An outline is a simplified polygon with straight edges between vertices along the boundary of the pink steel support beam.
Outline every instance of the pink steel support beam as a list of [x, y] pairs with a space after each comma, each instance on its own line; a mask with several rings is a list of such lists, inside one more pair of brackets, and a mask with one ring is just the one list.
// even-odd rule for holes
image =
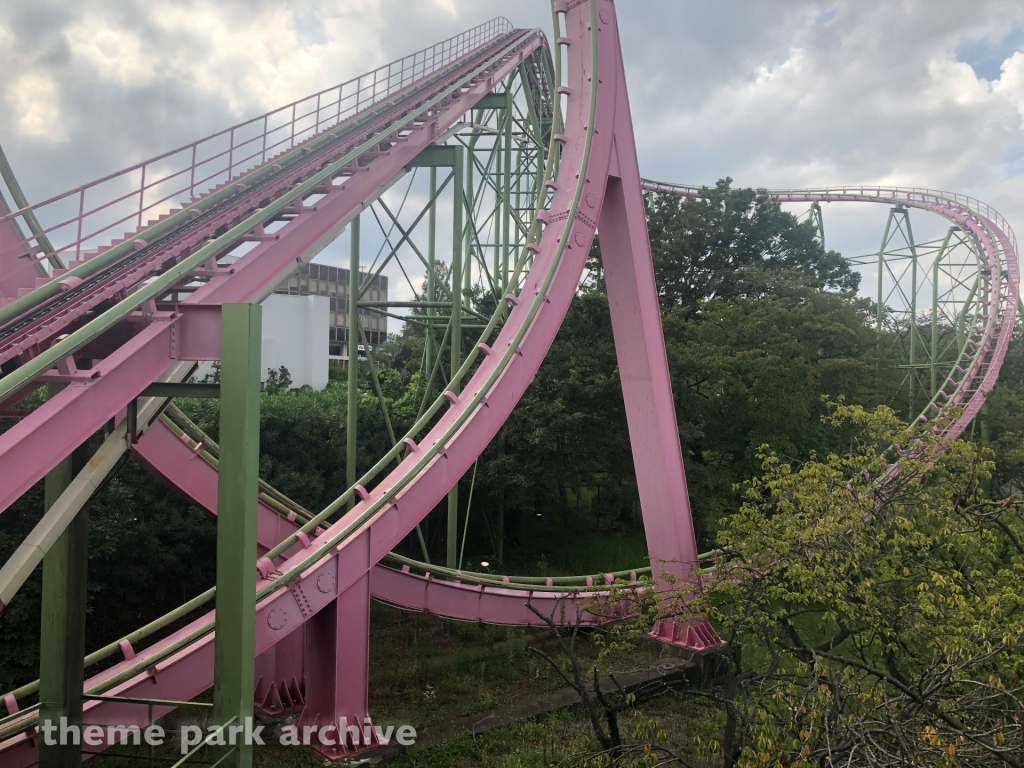
[[[600, 220], [611, 251], [616, 342], [631, 332], [643, 333], [642, 351], [620, 351], [620, 358], [640, 367], [624, 379], [634, 451], [675, 462], [678, 448], [660, 422], [655, 439], [663, 453], [642, 444], [652, 435], [640, 432], [654, 410], [675, 429], [663, 345], [654, 339], [649, 248], [638, 217], [639, 183], [628, 116], [614, 6], [610, 0], [557, 0], [558, 9], [565, 12], [570, 92], [566, 114], [566, 139], [549, 220], [515, 306], [457, 403], [452, 403], [402, 463], [326, 532], [289, 551], [275, 564], [276, 572], [258, 583], [256, 650], [260, 655], [306, 631], [307, 662], [319, 665], [305, 677], [325, 672], [306, 698], [305, 721], [331, 722], [365, 715], [365, 629], [361, 618], [374, 580], [410, 604], [457, 613], [500, 611], [499, 616], [515, 616], [509, 603], [524, 593], [454, 584], [437, 590], [431, 579], [382, 569], [376, 565], [455, 484], [493, 437], [534, 377], [571, 302]], [[333, 228], [394, 175], [422, 145], [414, 135], [374, 160], [366, 170], [339, 188], [337, 201], [320, 200], [317, 214], [281, 229], [282, 250], [266, 242], [238, 263], [234, 277], [212, 281], [197, 299], [207, 304], [241, 300], [268, 290], [292, 257], [317, 247]], [[89, 687], [116, 680], [107, 693], [188, 700], [212, 684], [212, 613], [87, 681]], [[675, 539], [652, 544], [652, 551], [671, 554], [672, 567], [694, 561], [692, 527], [686, 519], [685, 484], [680, 460], [668, 479], [644, 476], [644, 498], [667, 506], [644, 510], [645, 523]], [[144, 721], [145, 711], [131, 714], [127, 705], [90, 702], [85, 720], [98, 723]], [[30, 765], [35, 752], [24, 733], [3, 744], [5, 766]], [[358, 599], [352, 640], [357, 654], [338, 651], [345, 636], [337, 618], [352, 607]], [[477, 101], [464, 94], [430, 128], [438, 132]], [[668, 640], [705, 645], [715, 638], [670, 628]], [[978, 232], [990, 260], [997, 260], [981, 221], [965, 213], [965, 225]], [[136, 381], [97, 407], [102, 414], [123, 406]], [[983, 342], [999, 351], [1012, 328], [1002, 322]], [[63, 401], [33, 421], [38, 425], [66, 407], [68, 419], [83, 419], [78, 409]], [[1013, 320], [1006, 291], [996, 290], [992, 306]], [[0, 437], [0, 473], [6, 472], [12, 459], [3, 452], [5, 435]], [[120, 359], [102, 377], [112, 376], [129, 361]], [[1006, 286], [1016, 295], [1016, 264]], [[132, 374], [148, 384], [148, 369]], [[166, 341], [152, 343], [166, 356]], [[503, 65], [514, 68], [524, 54]], [[983, 376], [982, 391], [996, 364]], [[149, 342], [132, 347], [139, 353]]]
[[[582, 605], [603, 594], [597, 591], [582, 593], [532, 590], [510, 586], [506, 588], [457, 583], [437, 579], [378, 564], [372, 571], [371, 592], [374, 598], [408, 609], [462, 620], [498, 624], [521, 625], [540, 625], [540, 620], [525, 607], [528, 601], [549, 615], [561, 600]], [[215, 515], [217, 508], [217, 470], [182, 441], [164, 422], [158, 420], [131, 450], [137, 460], [198, 506]], [[299, 526], [261, 501], [259, 505], [258, 551], [262, 554], [296, 531]], [[280, 652], [276, 657], [267, 656], [264, 663], [282, 665]], [[285, 559], [302, 551], [297, 543], [285, 553]], [[268, 671], [266, 680], [289, 679]], [[291, 678], [302, 679], [293, 669]]]
[[[164, 318], [143, 330], [64, 391], [41, 406], [0, 437], [0, 477], [9, 478], [0, 489], [1, 512], [100, 427], [124, 409], [127, 403], [180, 358], [172, 325], [182, 321], [176, 316]], [[295, 260], [332, 236], [338, 222], [350, 217], [406, 167], [417, 154], [477, 103], [490, 90], [480, 81], [423, 124], [414, 126], [412, 135], [387, 152], [383, 152], [351, 180], [329, 193], [331, 205], [324, 199], [312, 210], [303, 212], [279, 232], [280, 239], [262, 244], [235, 263], [227, 276], [214, 278], [181, 306], [243, 301], [263, 298], [295, 264]], [[499, 82], [544, 42], [542, 37], [534, 34], [523, 41], [516, 53], [493, 67], [493, 82]]]
[[[13, 218], [0, 220], [0, 254], [4, 254], [0, 260], [0, 307], [18, 297], [20, 292], [27, 292], [35, 288], [37, 279], [47, 277], [40, 263], [29, 251], [39, 248], [26, 244], [22, 247], [24, 254], [18, 253], [18, 247], [22, 245], [24, 239], [18, 232]], [[0, 218], [8, 212], [0, 204]]]

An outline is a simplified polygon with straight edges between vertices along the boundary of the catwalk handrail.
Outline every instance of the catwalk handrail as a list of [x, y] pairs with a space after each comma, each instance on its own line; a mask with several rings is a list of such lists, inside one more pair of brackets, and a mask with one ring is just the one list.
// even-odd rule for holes
[[[764, 192], [771, 197], [820, 196], [827, 198], [834, 195], [839, 196], [855, 195], [868, 197], [873, 194], [878, 197], [887, 196], [896, 199], [902, 196], [908, 201], [953, 202], [987, 218], [1008, 235], [1014, 251], [1018, 248], [1015, 232], [1005, 217], [987, 203], [971, 196], [958, 193], [927, 188], [878, 185], [842, 185], [805, 188], [781, 188], [765, 189]], [[674, 193], [690, 197], [700, 197], [706, 187], [643, 179], [642, 186], [646, 191]]]
[[[61, 220], [9, 247], [27, 246], [33, 254], [39, 247], [29, 245], [43, 235], [58, 239], [54, 252], [65, 255], [73, 247], [76, 260], [82, 255], [83, 246], [114, 228], [135, 219], [135, 226], [142, 227], [144, 214], [156, 215], [171, 207], [170, 202], [191, 202], [197, 187], [207, 183], [227, 183], [252, 160], [261, 166], [276, 152], [288, 150], [408, 87], [513, 30], [508, 18], [498, 17], [450, 38], [333, 86], [173, 150], [155, 156], [32, 205], [1, 216], [0, 221], [40, 213], [62, 201], [78, 198], [77, 214], [64, 212]], [[128, 213], [118, 209], [113, 221], [104, 222], [92, 231], [84, 232], [86, 219], [123, 202], [137, 200]], [[171, 171], [159, 167], [179, 155], [185, 166]], [[86, 208], [86, 193], [107, 194]], [[147, 171], [154, 167], [162, 176], [147, 181]], [[171, 182], [182, 185], [173, 189], [156, 189]], [[235, 151], [243, 148], [251, 154], [236, 158]], [[147, 201], [147, 193], [155, 192], [159, 199]], [[109, 191], [99, 189], [105, 185], [112, 186]], [[247, 127], [256, 133], [246, 136]], [[62, 215], [53, 210], [50, 218]], [[173, 181], [187, 175], [184, 181]]]

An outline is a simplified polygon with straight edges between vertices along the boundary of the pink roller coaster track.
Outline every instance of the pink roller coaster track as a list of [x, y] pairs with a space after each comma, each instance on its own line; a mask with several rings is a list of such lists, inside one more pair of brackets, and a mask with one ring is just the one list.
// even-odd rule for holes
[[[358, 503], [336, 523], [307, 532], [267, 504], [260, 503], [261, 579], [257, 586], [257, 700], [270, 711], [301, 705], [303, 725], [363, 722], [367, 712], [369, 604], [371, 598], [455, 618], [509, 624], [535, 623], [525, 603], [551, 607], [559, 600], [584, 601], [591, 593], [467, 583], [380, 564], [461, 478], [495, 435], [537, 372], [576, 291], [595, 233], [600, 228], [612, 320], [650, 558], [659, 570], [687, 580], [698, 561], [641, 192], [645, 189], [697, 196], [700, 189], [642, 181], [638, 166], [613, 0], [555, 0], [568, 84], [564, 135], [553, 136], [552, 149], [562, 151], [542, 234], [532, 249], [534, 259], [499, 333], [476, 348], [462, 370], [479, 364], [429, 432], [407, 443], [413, 449], [369, 493], [357, 486]], [[246, 195], [280, 154], [298, 147], [320, 152], [319, 140], [378, 105], [397, 105], [384, 121], [277, 185], [284, 190], [305, 183], [324, 195], [313, 208], [293, 204], [294, 218], [271, 238], [250, 227], [259, 244], [227, 270], [201, 258], [201, 243], [251, 208], [229, 209], [184, 240], [169, 243], [185, 275], [203, 273], [212, 279], [173, 309], [155, 307], [143, 290], [119, 326], [99, 327], [87, 343], [102, 349], [90, 371], [74, 370], [75, 336], [57, 336], [71, 321], [50, 313], [31, 322], [0, 353], [30, 361], [65, 354], [14, 391], [0, 391], [8, 405], [48, 378], [71, 384], [0, 437], [0, 509], [4, 509], [107, 421], [124, 419], [127, 404], [180, 360], [217, 359], [220, 304], [262, 299], [300, 260], [308, 259], [515, 68], [548, 50], [545, 36], [496, 23], [421, 56], [353, 88], [320, 93], [302, 125], [302, 106], [290, 105], [290, 122], [267, 116], [240, 150], [232, 128], [224, 178], [204, 175], [193, 144], [190, 171], [160, 190], [143, 178], [138, 193], [137, 224], [145, 210], [206, 178]], [[947, 431], [956, 436], [977, 412], [996, 379], [1014, 326], [1019, 278], [1014, 235], [1000, 216], [974, 200], [932, 191], [856, 187], [772, 192], [782, 200], [899, 203], [936, 212], [972, 234], [991, 274], [983, 312], [952, 378], [930, 408], [961, 405], [965, 412]], [[86, 690], [113, 696], [189, 700], [213, 685], [214, 614], [210, 613], [138, 653], [128, 645], [124, 660], [86, 681]], [[0, 289], [20, 312], [78, 286], [107, 249], [85, 253], [103, 227], [82, 233], [93, 209], [83, 188], [40, 205], [71, 201], [78, 211], [60, 226], [78, 227], [72, 270], [49, 280], [25, 269], [40, 257], [13, 228], [14, 215], [0, 218]], [[206, 509], [216, 513], [217, 469], [167, 421], [159, 419], [132, 449], [140, 460]], [[109, 296], [121, 297], [147, 275], [144, 259], [167, 261], [169, 251], [145, 251], [158, 239], [148, 236], [141, 247], [133, 235], [109, 248], [141, 253], [137, 265], [112, 272], [102, 287], [79, 301], [81, 308]], [[89, 701], [85, 721], [98, 724], [146, 724], [146, 707], [108, 701]], [[666, 621], [655, 632], [665, 641], [700, 650], [720, 642], [708, 625], [678, 626]], [[23, 729], [0, 744], [4, 766], [29, 766], [36, 758], [34, 734]], [[324, 747], [331, 758], [351, 753], [351, 746]], [[192, 217], [187, 207], [166, 220], [175, 225]], [[283, 542], [289, 546], [271, 560], [263, 556]]]

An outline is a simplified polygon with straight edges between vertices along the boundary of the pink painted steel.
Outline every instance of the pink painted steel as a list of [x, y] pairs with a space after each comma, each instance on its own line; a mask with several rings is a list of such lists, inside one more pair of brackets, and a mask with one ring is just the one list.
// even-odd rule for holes
[[304, 625], [275, 646], [256, 657], [255, 704], [263, 711], [271, 715], [276, 715], [282, 712], [301, 708], [305, 700], [304, 654], [308, 625]]
[[[298, 722], [301, 731], [306, 726], [314, 726], [316, 735], [313, 747], [330, 759], [348, 757], [378, 745], [371, 728], [368, 745], [361, 736], [365, 725], [371, 724], [368, 706], [370, 572], [364, 572], [356, 581], [307, 621], [304, 667], [311, 672], [306, 677], [304, 708]], [[352, 725], [356, 728], [356, 739], [348, 730]]]
[[[257, 652], [262, 654], [314, 622], [321, 612], [324, 632], [307, 633], [306, 645], [316, 663], [331, 665], [328, 685], [316, 691], [316, 705], [307, 694], [306, 719], [366, 711], [362, 682], [348, 695], [337, 688], [345, 680], [362, 681], [366, 673], [363, 624], [359, 620], [355, 668], [340, 668], [338, 600], [358, 599], [360, 617], [377, 564], [454, 485], [492, 438], [532, 380], [572, 300], [598, 223], [608, 205], [607, 229], [636, 223], [634, 169], [622, 167], [635, 157], [631, 136], [617, 131], [616, 110], [625, 100], [614, 5], [608, 0], [558, 2], [565, 15], [570, 92], [566, 117], [566, 140], [548, 223], [514, 309], [472, 378], [463, 384], [463, 395], [418, 442], [419, 448], [339, 521], [305, 547], [292, 551], [278, 563], [273, 582], [262, 578], [257, 588], [268, 592], [257, 604]], [[207, 633], [107, 692], [115, 694], [187, 699], [212, 685], [212, 613], [87, 681], [90, 687], [159, 656], [199, 631]], [[623, 384], [633, 394], [630, 426], [646, 424], [651, 407], [664, 408], [664, 390], [655, 381], [664, 349], [652, 338], [655, 330], [649, 311], [648, 265], [616, 264], [617, 336], [639, 329], [647, 336], [639, 365], [647, 365], [652, 381], [628, 380]], [[238, 262], [237, 277], [211, 282], [200, 299], [209, 303], [241, 299], [266, 290], [284, 267], [285, 253], [264, 242], [260, 255]], [[292, 252], [316, 243], [329, 226], [357, 210], [356, 194], [327, 207], [331, 215], [299, 222], [287, 246]], [[368, 195], [394, 175], [407, 156], [400, 145], [394, 153], [379, 158], [344, 192]], [[680, 513], [685, 508], [676, 485], [647, 483], [645, 495], [671, 506], [645, 511], [645, 517]], [[496, 602], [503, 591], [450, 584], [443, 610], [469, 610], [476, 590]], [[429, 578], [394, 575], [395, 591], [407, 596], [419, 589], [419, 603], [430, 610], [436, 599]], [[28, 765], [34, 756], [23, 734], [3, 745], [5, 765]], [[89, 704], [86, 720], [109, 723], [115, 711], [123, 723], [134, 722], [123, 705]], [[638, 246], [639, 230], [606, 233], [617, 257], [621, 248]], [[685, 539], [673, 550], [695, 559], [685, 538], [688, 525], [677, 520], [663, 529]], [[670, 640], [698, 643], [708, 640], [687, 628], [672, 628]], [[1014, 309], [1004, 291], [992, 301], [1012, 320]], [[97, 410], [104, 414], [127, 400], [112, 399]], [[467, 99], [456, 107], [464, 112], [475, 101]], [[642, 306], [645, 310], [638, 320], [629, 314]], [[406, 578], [419, 580], [417, 587], [405, 586]], [[649, 254], [633, 252], [634, 259], [649, 259]], [[0, 473], [6, 470], [4, 455], [0, 452]], [[325, 660], [332, 642], [333, 663]], [[642, 455], [654, 455], [640, 444]], [[995, 347], [1002, 345], [1004, 326]], [[660, 445], [668, 438], [659, 430]], [[1016, 271], [1010, 281], [1016, 290]]]
[[[550, 616], [561, 601], [583, 604], [602, 596], [599, 592], [577, 593], [470, 585], [432, 578], [377, 564], [371, 575], [371, 594], [376, 599], [408, 609], [466, 621], [515, 625], [537, 625], [543, 623], [524, 605], [529, 601]], [[154, 423], [132, 450], [137, 460], [198, 506], [215, 515], [217, 507], [217, 469], [192, 451], [192, 442], [186, 444], [163, 421]], [[298, 525], [260, 501], [257, 540], [258, 551], [262, 554], [298, 530]], [[296, 543], [278, 562], [301, 551], [302, 547]], [[269, 671], [265, 676], [267, 680], [280, 678]], [[280, 665], [282, 656], [278, 653], [273, 663]]]
[[[936, 213], [971, 233], [975, 238], [989, 275], [994, 276], [984, 298], [988, 310], [983, 317], [984, 324], [968, 357], [963, 382], [953, 394], [941, 393], [942, 399], [932, 401], [943, 407], [946, 401], [963, 407], [961, 415], [942, 430], [949, 439], [959, 437], [980, 411], [988, 394], [995, 384], [1015, 327], [1018, 304], [1020, 273], [1016, 236], [1002, 215], [983, 202], [967, 196], [934, 190], [881, 187], [850, 186], [804, 190], [768, 190], [768, 194], [784, 202], [864, 202], [890, 205], [899, 204]], [[645, 190], [697, 197], [702, 193], [698, 187], [643, 181]]]
[[[217, 470], [201, 456], [193, 452], [193, 442], [184, 443], [174, 431], [162, 421], [156, 421], [132, 449], [132, 455], [143, 465], [195, 504], [213, 514], [217, 513]], [[258, 512], [257, 539], [257, 552], [261, 555], [296, 531], [299, 527], [260, 500]], [[301, 546], [297, 543], [286, 552], [286, 556], [301, 551]]]
[[[0, 477], [11, 478], [0, 489], [0, 511], [8, 506], [107, 421], [125, 409], [127, 403], [175, 362], [173, 324], [181, 315], [162, 316], [89, 372], [88, 377], [54, 397], [0, 437]], [[413, 133], [393, 149], [381, 153], [352, 180], [341, 185], [311, 211], [304, 212], [279, 231], [280, 239], [263, 243], [237, 262], [226, 275], [214, 277], [184, 304], [216, 304], [260, 299], [294, 267], [296, 256], [326, 238], [339, 222], [350, 217], [397, 175], [402, 174], [409, 162], [439, 134], [455, 123], [490, 90], [484, 77], [424, 123], [412, 126], [414, 115], [407, 116]], [[491, 68], [493, 82], [499, 82], [544, 42], [537, 32], [522, 39], [515, 52]]]
[[[0, 216], [1, 223], [30, 211], [51, 224], [43, 230], [66, 261], [84, 259], [96, 254], [84, 251], [120, 234], [120, 227], [130, 228], [124, 239], [142, 230], [145, 217], [159, 217], [175, 205], [185, 206], [197, 198], [196, 189], [225, 184], [240, 175], [378, 103], [399, 94], [426, 77], [455, 62], [493, 40], [512, 31], [511, 23], [501, 16], [458, 35], [355, 78], [219, 132], [20, 210]], [[32, 275], [28, 287], [35, 288], [34, 279], [45, 275], [38, 267], [34, 237], [0, 238], [0, 295], [9, 281], [24, 281], [23, 273]]]
[[[27, 244], [22, 247], [24, 240], [18, 230], [14, 218], [0, 219], [0, 306], [18, 297], [20, 293], [27, 292], [35, 288], [37, 279], [48, 277], [40, 262], [36, 259], [35, 254], [39, 249], [38, 245]], [[5, 213], [4, 207], [0, 204], [0, 214]]]

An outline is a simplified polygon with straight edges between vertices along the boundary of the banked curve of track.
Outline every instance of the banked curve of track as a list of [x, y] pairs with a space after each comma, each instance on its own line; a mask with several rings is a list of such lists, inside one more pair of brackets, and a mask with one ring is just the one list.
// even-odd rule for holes
[[[351, 566], [362, 571], [380, 561], [466, 469], [501, 423], [534, 374], [574, 293], [595, 228], [576, 218], [588, 170], [598, 89], [583, 84], [570, 100], [569, 142], [558, 176], [560, 187], [551, 203], [552, 210], [567, 209], [561, 226], [548, 226], [539, 242], [534, 261], [497, 341], [486, 350], [477, 347], [459, 374], [466, 375], [481, 354], [484, 360], [439, 422], [391, 474], [339, 521], [317, 536], [308, 548], [297, 547], [293, 535], [277, 545], [283, 557], [259, 584], [258, 626], [266, 626], [266, 615], [276, 607], [301, 623], [303, 616], [286, 585], [307, 581], [329, 571], [342, 589]], [[960, 433], [994, 383], [1013, 327], [1019, 281], [1013, 232], [997, 217], [948, 198], [907, 190], [870, 193], [859, 187], [857, 192], [795, 190], [786, 192], [788, 200], [842, 200], [897, 203], [933, 210], [973, 233], [996, 279], [990, 288], [989, 310], [972, 330], [972, 338], [956, 367], [962, 371], [947, 378], [946, 396], [930, 405], [934, 412], [948, 402], [965, 408], [960, 418], [947, 430], [951, 436]], [[89, 690], [128, 695], [139, 685], [174, 677], [178, 665], [208, 665], [212, 649], [212, 617], [207, 616], [89, 681]], [[596, 22], [591, 35], [575, 42], [592, 57], [581, 61], [581, 72], [598, 70]], [[0, 747], [26, 755], [26, 736], [15, 736]], [[646, 188], [685, 194], [684, 188], [648, 183]], [[276, 640], [265, 632], [258, 640], [258, 651], [272, 646]], [[189, 698], [199, 691], [171, 691], [168, 698]], [[521, 600], [522, 594], [512, 583], [505, 588]], [[495, 326], [491, 323], [482, 338], [484, 343]], [[491, 594], [486, 586], [479, 594]]]
[[[414, 446], [405, 459], [368, 494], [358, 485], [304, 526], [311, 534], [335, 511], [356, 495], [361, 499], [348, 514], [270, 572], [257, 585], [257, 653], [272, 646], [319, 608], [316, 589], [305, 591], [312, 599], [300, 606], [292, 588], [327, 573], [335, 587], [332, 600], [391, 550], [451, 487], [490, 440], [535, 374], [572, 298], [594, 235], [595, 225], [576, 217], [587, 181], [601, 78], [588, 76], [598, 72], [598, 33], [594, 0], [584, 8], [594, 19], [581, 30], [576, 53], [581, 84], [569, 99], [568, 148], [562, 152], [558, 175], [559, 187], [550, 205], [567, 213], [558, 225], [549, 227], [518, 263], [511, 283], [520, 285], [519, 297], [507, 296], [508, 317], [491, 346], [499, 312], [489, 323], [480, 341], [453, 379], [456, 383], [471, 373], [460, 398], [440, 397], [409, 436]], [[212, 684], [213, 615], [207, 615], [135, 656], [87, 681], [88, 692], [128, 696], [137, 688], [153, 696], [152, 681], [167, 685], [167, 697], [180, 700], [189, 699]], [[135, 722], [125, 706], [105, 701], [87, 704], [90, 721]], [[31, 763], [30, 736], [21, 732], [2, 744], [9, 765]], [[604, 165], [593, 171], [602, 180], [607, 177], [611, 136], [607, 136], [601, 158]], [[448, 409], [418, 444], [413, 441], [420, 429], [444, 407]], [[264, 561], [295, 548], [295, 537], [290, 537], [269, 552]], [[406, 450], [404, 443], [380, 461], [378, 471]], [[12, 724], [19, 730], [31, 722], [30, 714]], [[266, 619], [271, 610], [278, 610], [275, 630]], [[519, 275], [532, 255], [532, 264], [519, 283]], [[213, 289], [200, 298], [220, 298]], [[607, 79], [614, 85], [615, 73], [609, 71]], [[547, 179], [553, 167], [549, 158]]]

